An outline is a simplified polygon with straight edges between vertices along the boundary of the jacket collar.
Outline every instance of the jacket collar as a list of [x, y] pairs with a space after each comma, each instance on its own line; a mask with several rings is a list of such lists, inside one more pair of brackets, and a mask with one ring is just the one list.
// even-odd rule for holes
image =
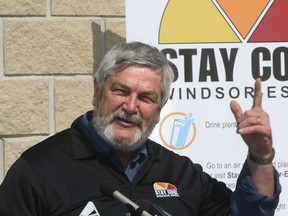
[[[96, 155], [103, 154], [100, 149], [95, 142], [93, 138], [87, 129], [83, 121], [83, 116], [85, 115], [83, 115], [79, 117], [72, 123], [71, 128], [71, 138], [72, 152], [74, 159], [82, 159], [91, 157]], [[158, 153], [159, 151], [160, 145], [155, 143], [155, 142], [148, 139], [145, 144], [146, 144], [148, 156], [149, 155], [157, 158]], [[88, 120], [93, 112], [94, 111], [89, 111], [88, 113], [87, 111]]]
[[72, 123], [71, 128], [71, 137], [72, 153], [74, 158], [77, 159], [82, 159], [94, 156], [101, 153], [85, 126], [82, 120], [83, 115], [79, 117]]

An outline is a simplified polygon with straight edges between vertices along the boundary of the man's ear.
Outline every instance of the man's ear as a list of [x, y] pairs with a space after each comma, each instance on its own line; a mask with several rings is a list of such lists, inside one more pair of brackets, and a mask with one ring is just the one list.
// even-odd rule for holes
[[98, 93], [99, 87], [98, 83], [96, 79], [93, 80], [94, 84], [94, 93], [92, 101], [93, 106], [96, 106], [97, 95]]

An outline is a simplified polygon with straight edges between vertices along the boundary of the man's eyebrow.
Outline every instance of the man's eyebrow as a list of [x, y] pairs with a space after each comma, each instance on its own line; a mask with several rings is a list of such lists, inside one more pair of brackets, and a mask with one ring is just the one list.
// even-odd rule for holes
[[113, 81], [111, 87], [115, 87], [120, 86], [118, 87], [124, 88], [128, 90], [132, 88], [130, 87], [129, 86], [124, 83], [126, 82]]
[[[116, 87], [117, 87], [117, 86], [122, 88], [126, 90], [132, 91], [132, 88], [125, 84], [125, 82], [113, 81], [111, 87], [111, 88]], [[157, 97], [155, 98], [158, 99], [158, 95], [155, 91], [147, 89], [147, 90], [142, 91], [140, 94], [141, 95], [149, 95]]]
[[157, 93], [155, 91], [151, 90], [146, 90], [142, 92], [143, 94], [152, 95], [156, 95], [157, 97]]

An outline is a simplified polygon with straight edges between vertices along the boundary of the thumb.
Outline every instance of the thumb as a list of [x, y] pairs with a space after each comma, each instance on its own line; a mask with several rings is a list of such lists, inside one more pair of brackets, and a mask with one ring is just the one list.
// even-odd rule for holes
[[242, 110], [240, 106], [237, 102], [233, 100], [233, 101], [230, 102], [230, 108], [232, 112], [233, 113], [235, 118], [238, 123], [242, 114]]

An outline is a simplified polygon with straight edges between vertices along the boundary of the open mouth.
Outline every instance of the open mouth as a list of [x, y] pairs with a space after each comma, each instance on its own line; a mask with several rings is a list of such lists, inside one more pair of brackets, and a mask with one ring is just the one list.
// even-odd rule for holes
[[125, 118], [119, 117], [115, 117], [115, 120], [121, 124], [122, 126], [127, 127], [135, 127], [135, 126], [139, 127], [141, 126], [141, 122]]

